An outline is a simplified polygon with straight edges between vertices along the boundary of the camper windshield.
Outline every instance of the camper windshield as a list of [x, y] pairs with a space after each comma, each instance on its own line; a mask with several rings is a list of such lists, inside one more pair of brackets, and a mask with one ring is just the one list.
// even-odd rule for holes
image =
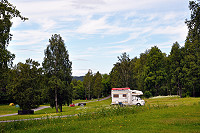
[[133, 96], [133, 100], [140, 100], [142, 99], [138, 96]]
[[141, 100], [141, 99], [138, 95], [137, 98], [136, 96], [137, 100]]

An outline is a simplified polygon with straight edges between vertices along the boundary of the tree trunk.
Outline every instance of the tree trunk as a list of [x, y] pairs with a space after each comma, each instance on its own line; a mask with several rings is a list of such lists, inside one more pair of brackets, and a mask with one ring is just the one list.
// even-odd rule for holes
[[90, 88], [89, 86], [88, 95], [88, 99], [91, 100], [90, 97]]
[[177, 86], [177, 95], [179, 95], [179, 88]]
[[60, 112], [62, 112], [62, 105], [60, 105]]
[[182, 88], [180, 87], [179, 78], [178, 81], [178, 90], [180, 98], [182, 98]]
[[55, 89], [55, 103], [56, 113], [58, 113], [58, 109], [57, 96], [57, 89]]
[[195, 89], [193, 84], [193, 97], [195, 97]]
[[85, 88], [85, 99], [87, 99], [86, 86]]
[[182, 98], [182, 87], [180, 87], [180, 98]]

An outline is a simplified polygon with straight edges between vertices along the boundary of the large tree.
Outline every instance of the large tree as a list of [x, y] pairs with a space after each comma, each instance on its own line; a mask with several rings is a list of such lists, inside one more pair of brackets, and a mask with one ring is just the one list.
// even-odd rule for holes
[[7, 85], [8, 69], [12, 64], [13, 59], [15, 58], [15, 55], [11, 53], [11, 52], [7, 50], [8, 45], [12, 37], [12, 34], [10, 33], [10, 29], [12, 25], [11, 19], [14, 17], [18, 17], [22, 19], [20, 20], [27, 20], [27, 18], [23, 17], [20, 12], [16, 9], [16, 7], [11, 4], [6, 0], [1, 0], [0, 5], [0, 100], [1, 98], [0, 103], [4, 102], [8, 102], [10, 101], [6, 100], [8, 96], [7, 94], [6, 85]]
[[165, 65], [164, 58], [165, 56], [158, 47], [154, 46], [155, 47], [152, 47], [148, 55], [147, 56], [147, 61], [145, 70], [146, 72], [146, 76], [145, 81], [146, 89], [149, 91], [154, 95], [159, 95], [161, 92], [161, 88], [164, 81], [165, 81], [166, 73], [164, 69], [164, 63]]
[[[72, 78], [72, 63], [69, 59], [69, 55], [64, 43], [64, 41], [60, 35], [54, 34], [49, 40], [49, 45], [48, 45], [46, 50], [45, 51], [45, 55], [44, 59], [43, 64], [44, 71], [46, 76], [51, 79], [49, 83], [50, 87], [48, 87], [52, 89], [55, 91], [48, 91], [50, 92], [49, 96], [50, 95], [51, 106], [56, 108], [56, 112], [58, 112], [58, 105], [60, 109], [61, 112], [62, 110], [62, 105], [67, 104], [65, 103], [70, 104], [72, 100], [72, 93], [70, 85]], [[53, 98], [52, 96], [53, 94]]]
[[84, 77], [83, 83], [85, 90], [85, 98], [91, 99], [92, 90], [93, 88], [92, 89], [93, 85], [93, 81], [92, 83], [93, 76], [91, 68], [90, 70], [89, 68], [88, 72]]
[[7, 85], [7, 88], [17, 104], [19, 104], [21, 109], [24, 110], [28, 110], [36, 107], [40, 105], [41, 95], [41, 90], [40, 83], [42, 79], [42, 69], [37, 67], [40, 65], [38, 62], [34, 61], [31, 59], [27, 59], [26, 62], [27, 63], [23, 63], [19, 62], [12, 70], [9, 77], [10, 81], [9, 85]]
[[6, 0], [1, 0], [0, 5], [0, 54], [0, 69], [7, 68], [9, 62], [10, 64], [13, 59], [14, 55], [10, 53], [7, 49], [7, 47], [12, 37], [12, 34], [10, 34], [10, 29], [12, 25], [11, 19], [14, 17], [18, 17], [22, 19], [20, 20], [27, 20], [27, 18], [23, 17], [20, 12], [20, 11], [17, 10], [16, 7], [11, 4]]
[[103, 93], [103, 95], [104, 97], [110, 95], [111, 93], [111, 86], [110, 79], [110, 75], [106, 74], [103, 74], [102, 77]]
[[133, 83], [132, 79], [133, 73], [132, 69], [133, 69], [131, 62], [131, 61], [128, 54], [125, 53], [127, 52], [121, 54], [123, 55], [119, 56], [118, 57], [118, 61], [114, 66], [110, 74], [111, 78], [111, 83], [112, 87], [131, 87], [132, 85], [132, 81]]
[[146, 76], [145, 67], [146, 69], [147, 56], [149, 52], [149, 50], [146, 50], [145, 53], [141, 53], [140, 55], [140, 59], [139, 57], [135, 62], [133, 73], [134, 73], [133, 76], [135, 77], [136, 81], [136, 86], [133, 88], [138, 87], [135, 89], [142, 90], [144, 93], [145, 91], [145, 80]]
[[187, 24], [189, 30], [188, 33], [186, 40], [185, 47], [185, 52], [184, 61], [185, 61], [183, 69], [186, 74], [185, 75], [186, 82], [185, 86], [186, 86], [188, 90], [192, 92], [193, 96], [200, 96], [200, 56], [200, 4], [193, 1], [190, 1], [189, 6], [190, 11], [191, 9], [191, 15], [190, 20], [186, 20], [186, 24]]
[[98, 98], [99, 99], [102, 93], [103, 88], [102, 83], [102, 76], [99, 72], [99, 71], [94, 75], [93, 79], [94, 85], [92, 86], [94, 86], [93, 90], [94, 96]]
[[182, 51], [184, 51], [180, 48], [180, 44], [179, 46], [178, 42], [175, 42], [172, 47], [169, 57], [169, 73], [171, 81], [172, 87], [173, 89], [170, 91], [174, 91], [174, 89], [176, 89], [175, 91], [177, 91], [177, 95], [181, 95], [179, 96], [182, 97], [183, 79], [183, 73], [182, 69], [183, 69], [181, 61], [182, 63], [183, 59], [183, 55]]

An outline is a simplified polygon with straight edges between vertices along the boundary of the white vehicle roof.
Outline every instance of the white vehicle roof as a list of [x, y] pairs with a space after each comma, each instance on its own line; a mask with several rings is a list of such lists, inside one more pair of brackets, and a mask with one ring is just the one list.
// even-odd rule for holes
[[143, 92], [138, 90], [130, 90], [132, 91], [132, 95], [143, 95]]
[[130, 90], [130, 88], [112, 88], [112, 91], [116, 91], [114, 92], [120, 91], [118, 92], [123, 91], [127, 91], [132, 93], [132, 95], [139, 95], [137, 96], [142, 95], [143, 95], [143, 92], [138, 90]]

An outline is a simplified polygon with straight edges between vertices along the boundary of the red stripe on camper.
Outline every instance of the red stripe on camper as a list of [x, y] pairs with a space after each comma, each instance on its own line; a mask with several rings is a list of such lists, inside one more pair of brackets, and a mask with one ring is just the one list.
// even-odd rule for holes
[[112, 88], [112, 90], [127, 90], [131, 88], [129, 88]]

